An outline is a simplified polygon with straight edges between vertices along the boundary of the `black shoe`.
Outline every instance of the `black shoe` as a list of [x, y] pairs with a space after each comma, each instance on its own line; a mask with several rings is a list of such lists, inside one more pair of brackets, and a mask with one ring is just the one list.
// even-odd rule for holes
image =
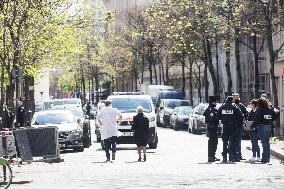
[[146, 161], [146, 155], [144, 153], [144, 159], [142, 160]]
[[268, 161], [262, 160], [261, 159], [261, 163], [266, 164], [264, 163], [268, 163]]
[[219, 161], [221, 160], [215, 157], [214, 159], [215, 161]]
[[107, 158], [106, 162], [110, 162], [110, 158]]
[[213, 158], [209, 157], [208, 160], [208, 162], [215, 162], [215, 158]]
[[141, 162], [141, 158], [140, 159], [139, 157], [138, 162]]
[[227, 158], [223, 158], [222, 162], [225, 163], [227, 163]]
[[240, 160], [247, 160], [245, 158], [241, 157], [237, 158]]
[[241, 161], [237, 158], [232, 158], [232, 162], [239, 162]]

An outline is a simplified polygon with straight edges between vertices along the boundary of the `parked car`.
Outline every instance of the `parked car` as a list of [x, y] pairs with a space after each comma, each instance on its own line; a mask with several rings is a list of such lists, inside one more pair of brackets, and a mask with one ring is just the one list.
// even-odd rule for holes
[[162, 99], [160, 103], [160, 107], [158, 112], [157, 115], [157, 120], [158, 126], [160, 126], [165, 127], [170, 126], [170, 116], [173, 112], [176, 107], [185, 106], [189, 106], [190, 104], [188, 100], [174, 99]]
[[97, 107], [95, 105], [91, 105], [90, 118], [91, 119], [95, 119], [95, 118], [97, 114]]
[[75, 98], [66, 98], [64, 99], [56, 99], [44, 102], [44, 105], [46, 110], [49, 109], [56, 108], [58, 106], [62, 107], [63, 106], [70, 108], [77, 108], [81, 107], [82, 109], [82, 106], [81, 99]]
[[32, 127], [45, 127], [54, 126], [58, 127], [59, 137], [59, 141], [60, 149], [72, 149], [80, 152], [84, 151], [84, 141], [86, 136], [84, 134], [82, 124], [78, 123], [75, 117], [70, 111], [66, 110], [45, 110], [47, 111], [43, 111], [35, 113], [32, 120]]
[[78, 123], [82, 125], [84, 137], [84, 146], [85, 148], [89, 148], [92, 144], [91, 139], [91, 132], [90, 121], [87, 116], [86, 118], [83, 112], [83, 109], [80, 107], [68, 106], [70, 105], [67, 104], [63, 105], [59, 105], [55, 106], [51, 109], [49, 110], [69, 110], [75, 117]]
[[193, 110], [192, 106], [179, 106], [181, 107], [176, 107], [170, 117], [170, 124], [173, 129], [177, 131], [180, 129], [187, 129], [188, 127], [189, 116], [191, 115]]
[[35, 112], [43, 111], [44, 109], [44, 103], [42, 102], [36, 102], [35, 105]]
[[202, 134], [202, 132], [206, 132], [206, 128], [205, 117], [203, 115], [205, 111], [209, 104], [204, 104], [202, 103], [195, 107], [191, 115], [189, 120], [188, 131], [193, 133], [194, 134]]

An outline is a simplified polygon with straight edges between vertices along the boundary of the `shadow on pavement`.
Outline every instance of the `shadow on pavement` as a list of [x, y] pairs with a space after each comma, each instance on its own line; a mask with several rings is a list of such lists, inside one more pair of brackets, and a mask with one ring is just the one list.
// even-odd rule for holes
[[137, 161], [133, 161], [125, 162], [126, 163], [130, 163], [128, 164], [133, 163], [143, 163], [145, 161], [140, 161], [140, 162], [136, 160]]
[[97, 164], [101, 164], [110, 163], [112, 162], [102, 161], [96, 161], [91, 163]]
[[234, 162], [217, 162], [219, 163], [215, 163], [218, 164], [237, 164]]
[[61, 150], [60, 153], [61, 154], [74, 153], [80, 153], [74, 150]]
[[15, 184], [21, 185], [24, 184], [28, 184], [32, 182], [33, 181], [14, 181], [11, 183], [12, 185]]
[[201, 162], [203, 163], [196, 163], [199, 164], [212, 164], [214, 162], [203, 162], [205, 163]]

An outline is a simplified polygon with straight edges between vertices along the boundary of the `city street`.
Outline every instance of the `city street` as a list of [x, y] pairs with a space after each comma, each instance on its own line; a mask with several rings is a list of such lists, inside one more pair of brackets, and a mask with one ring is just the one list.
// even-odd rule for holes
[[[157, 150], [148, 150], [147, 158], [147, 162], [137, 162], [137, 154], [132, 145], [118, 145], [119, 149], [117, 153], [117, 160], [111, 163], [105, 163], [105, 157], [104, 153], [100, 148], [100, 144], [95, 142], [90, 148], [81, 153], [64, 153], [60, 156], [64, 159], [64, 162], [51, 164], [45, 163], [37, 163], [25, 164], [20, 167], [13, 166], [15, 184], [10, 185], [14, 189], [59, 189], [98, 188], [203, 188], [283, 188], [284, 182], [284, 169], [279, 160], [273, 158], [270, 164], [252, 164], [245, 161], [237, 163], [231, 163], [223, 164], [219, 162], [213, 163], [207, 163], [207, 139], [205, 135], [195, 135], [189, 134], [185, 131], [174, 131], [170, 129], [159, 128], [159, 144]], [[251, 158], [251, 152], [245, 148], [250, 147], [250, 141], [243, 141], [243, 156], [248, 159]], [[219, 140], [217, 157], [221, 158], [221, 140]], [[92, 139], [95, 140], [95, 135]]]

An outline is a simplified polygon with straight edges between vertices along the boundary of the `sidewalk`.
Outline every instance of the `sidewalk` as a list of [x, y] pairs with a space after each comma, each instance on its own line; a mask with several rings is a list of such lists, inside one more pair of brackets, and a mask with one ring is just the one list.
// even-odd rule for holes
[[270, 147], [271, 155], [279, 159], [283, 162], [284, 162], [284, 141], [282, 140], [271, 144]]

